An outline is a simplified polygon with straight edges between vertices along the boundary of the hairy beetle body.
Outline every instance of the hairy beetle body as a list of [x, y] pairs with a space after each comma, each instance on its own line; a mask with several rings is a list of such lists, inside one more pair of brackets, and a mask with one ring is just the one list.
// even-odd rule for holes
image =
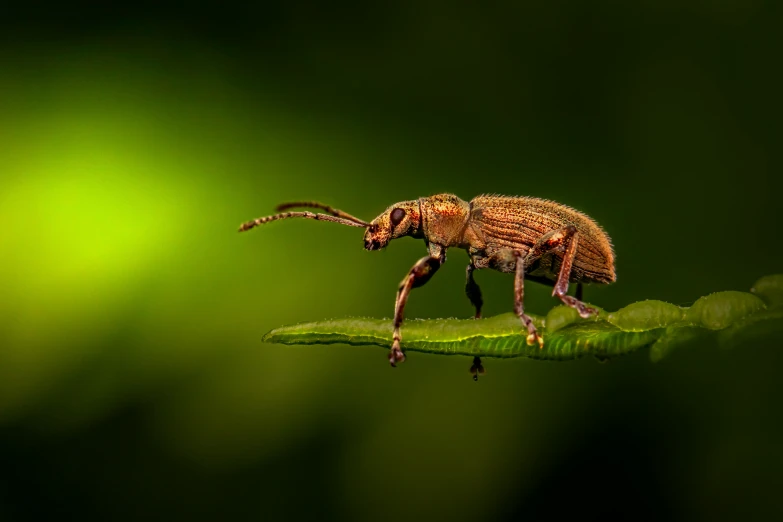
[[[548, 232], [572, 226], [579, 232], [580, 237], [569, 281], [607, 284], [615, 281], [614, 254], [609, 237], [597, 223], [581, 212], [556, 202], [529, 197], [480, 196], [470, 201], [470, 215], [460, 248], [466, 248], [474, 263], [483, 263], [483, 259], [492, 259], [499, 251], [511, 249], [527, 254], [540, 238]], [[543, 278], [556, 281], [564, 253], [555, 249], [550, 256], [545, 256], [525, 273], [528, 278]], [[513, 272], [516, 267], [512, 264], [501, 271]]]
[[[445, 261], [447, 248], [465, 249], [471, 259], [466, 271], [465, 292], [476, 310], [475, 317], [480, 318], [483, 303], [481, 292], [473, 277], [474, 271], [487, 268], [515, 274], [514, 309], [528, 332], [527, 343], [542, 346], [544, 341], [523, 308], [524, 278], [554, 286], [553, 295], [585, 317], [598, 313], [581, 302], [581, 282], [607, 284], [616, 280], [614, 255], [610, 238], [596, 222], [583, 213], [560, 203], [538, 198], [491, 195], [481, 195], [467, 202], [451, 194], [439, 194], [392, 205], [371, 222], [364, 221], [342, 211], [317, 202], [295, 202], [278, 206], [278, 211], [296, 207], [309, 207], [323, 210], [327, 214], [315, 214], [311, 212], [286, 212], [250, 221], [240, 226], [240, 232], [274, 220], [298, 217], [335, 222], [346, 225], [365, 228], [364, 245], [367, 250], [378, 250], [386, 247], [391, 240], [405, 236], [425, 239], [429, 254], [414, 265], [399, 285], [395, 306], [393, 341], [389, 357], [392, 366], [404, 360], [400, 345], [404, 308], [411, 290], [426, 283]], [[475, 379], [484, 369], [477, 357], [471, 369]], [[569, 282], [578, 283], [576, 298], [567, 294]]]

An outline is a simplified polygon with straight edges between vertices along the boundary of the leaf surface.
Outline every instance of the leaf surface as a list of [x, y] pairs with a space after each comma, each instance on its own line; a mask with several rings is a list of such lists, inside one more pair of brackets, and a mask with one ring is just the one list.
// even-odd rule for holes
[[[517, 316], [509, 313], [482, 319], [407, 319], [402, 328], [402, 349], [409, 352], [503, 358], [522, 357], [544, 360], [573, 360], [589, 354], [604, 359], [619, 356], [649, 346], [651, 361], [661, 360], [676, 347], [699, 337], [716, 335], [720, 344], [730, 346], [735, 341], [752, 336], [755, 330], [783, 337], [783, 274], [761, 278], [754, 286], [751, 293], [731, 291], [719, 292], [700, 298], [689, 308], [654, 300], [633, 303], [617, 311], [608, 313], [600, 309], [597, 317], [581, 319], [575, 310], [564, 306], [555, 307], [545, 317], [531, 316], [545, 341], [543, 348], [526, 345], [526, 332]], [[292, 345], [333, 344], [390, 346], [392, 341], [392, 319], [362, 318], [345, 318], [284, 326], [271, 331], [263, 337], [264, 342]]]

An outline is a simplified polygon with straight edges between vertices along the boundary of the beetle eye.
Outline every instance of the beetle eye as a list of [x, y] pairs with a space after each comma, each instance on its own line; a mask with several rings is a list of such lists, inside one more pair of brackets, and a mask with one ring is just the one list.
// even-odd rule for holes
[[395, 208], [391, 213], [390, 218], [392, 227], [395, 227], [401, 223], [405, 216], [405, 210], [401, 208]]

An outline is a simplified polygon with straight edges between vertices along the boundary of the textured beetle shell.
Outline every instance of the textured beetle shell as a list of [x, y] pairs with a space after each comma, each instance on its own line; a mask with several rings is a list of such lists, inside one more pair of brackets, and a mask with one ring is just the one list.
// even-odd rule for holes
[[[593, 219], [574, 209], [559, 203], [539, 198], [481, 195], [470, 201], [470, 212], [460, 246], [467, 249], [471, 257], [492, 257], [505, 250], [511, 249], [527, 253], [541, 236], [551, 231], [562, 229], [570, 225], [574, 226], [578, 232], [578, 246], [571, 274], [570, 281], [610, 283], [615, 281], [614, 253], [609, 236]], [[563, 254], [557, 252], [541, 259], [528, 274], [534, 277], [555, 280]], [[512, 266], [503, 271], [512, 271]]]

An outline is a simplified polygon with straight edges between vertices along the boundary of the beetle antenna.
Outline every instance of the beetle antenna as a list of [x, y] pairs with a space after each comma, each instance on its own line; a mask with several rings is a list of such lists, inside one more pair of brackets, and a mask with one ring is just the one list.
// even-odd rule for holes
[[314, 201], [298, 201], [280, 204], [275, 208], [279, 212], [293, 208], [313, 208], [322, 210], [328, 214], [352, 221], [364, 227], [368, 226], [370, 224], [343, 211], [322, 203]]
[[324, 214], [318, 214], [305, 211], [303, 212], [287, 212], [259, 218], [246, 222], [239, 227], [240, 232], [246, 231], [258, 226], [272, 221], [298, 217], [323, 221], [330, 221], [353, 227], [359, 227], [366, 228], [370, 223], [359, 222]]

